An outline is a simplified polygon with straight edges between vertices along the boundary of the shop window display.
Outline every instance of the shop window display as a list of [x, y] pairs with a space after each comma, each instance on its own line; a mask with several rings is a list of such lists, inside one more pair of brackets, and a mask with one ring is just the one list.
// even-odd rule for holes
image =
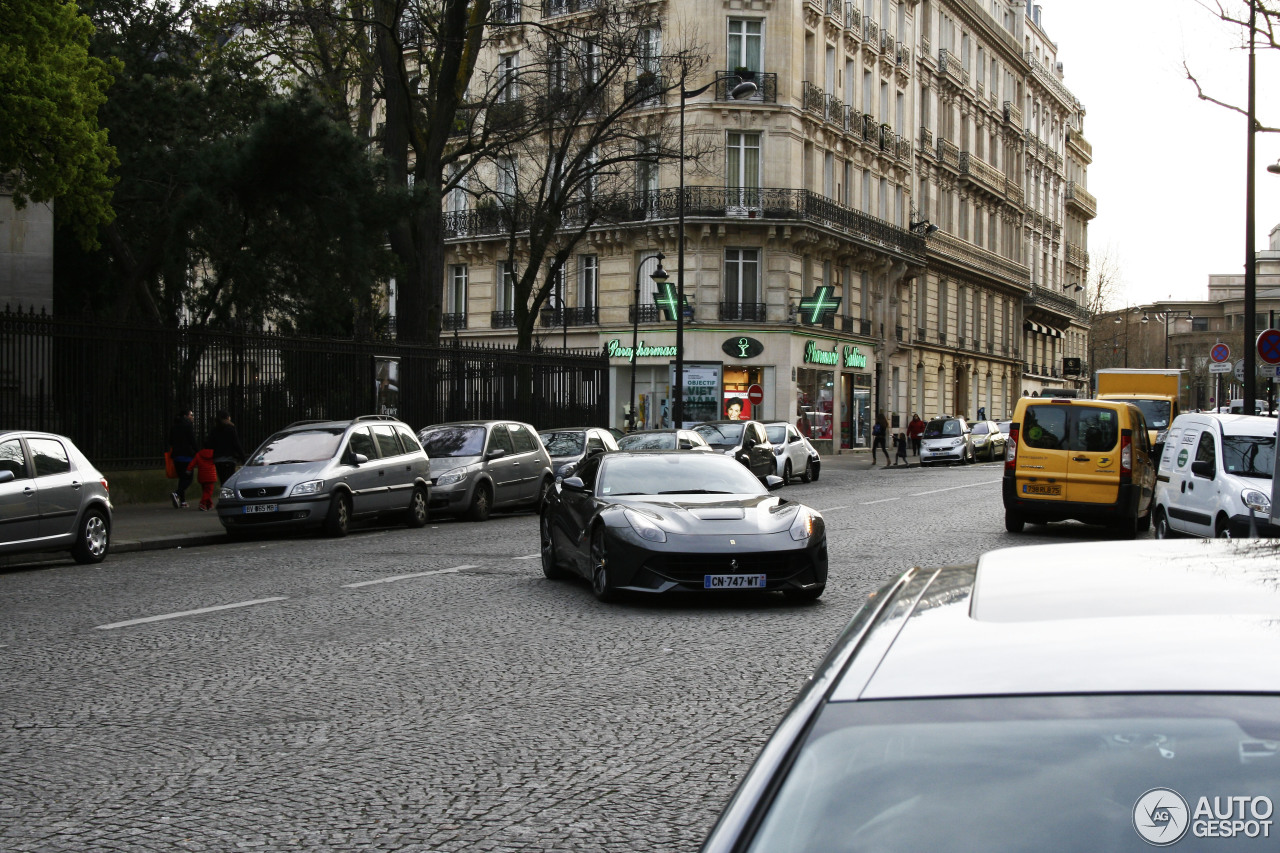
[[834, 396], [834, 371], [799, 369], [797, 373], [797, 394], [796, 427], [810, 439], [821, 440], [829, 440], [833, 438], [834, 420], [833, 412]]

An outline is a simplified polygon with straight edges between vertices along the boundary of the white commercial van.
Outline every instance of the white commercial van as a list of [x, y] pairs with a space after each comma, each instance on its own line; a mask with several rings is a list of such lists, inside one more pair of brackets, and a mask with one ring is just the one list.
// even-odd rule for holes
[[1280, 526], [1270, 524], [1272, 478], [1275, 466], [1276, 420], [1259, 416], [1209, 413], [1180, 414], [1169, 428], [1158, 470], [1153, 519], [1157, 539], [1187, 534], [1205, 537], [1234, 538], [1261, 536], [1280, 536]]

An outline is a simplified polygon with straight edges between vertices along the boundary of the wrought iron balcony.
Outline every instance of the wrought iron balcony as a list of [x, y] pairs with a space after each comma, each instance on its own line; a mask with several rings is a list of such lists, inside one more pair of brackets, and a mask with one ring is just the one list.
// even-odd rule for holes
[[1026, 305], [1050, 311], [1061, 316], [1086, 320], [1090, 319], [1086, 309], [1070, 298], [1042, 286], [1033, 284], [1030, 292], [1023, 297]]
[[448, 331], [463, 330], [467, 328], [467, 316], [464, 311], [454, 313], [444, 313], [442, 316], [442, 325], [443, 329]]
[[809, 81], [802, 82], [802, 96], [803, 100], [802, 107], [805, 111], [813, 112], [820, 115], [824, 113], [826, 101], [826, 95], [820, 87]]
[[881, 30], [881, 52], [887, 57], [896, 59], [896, 43], [894, 37], [886, 30]]
[[[785, 188], [685, 187], [683, 193], [685, 214], [688, 218], [745, 220], [802, 221], [829, 228], [854, 238], [922, 260], [926, 252], [924, 238], [906, 229], [840, 204], [816, 192]], [[564, 227], [577, 227], [589, 220], [602, 226], [676, 219], [682, 190], [673, 188], [645, 192], [598, 194], [585, 200], [561, 220]], [[528, 230], [528, 213], [522, 210], [510, 211], [501, 207], [492, 206], [480, 209], [444, 213], [442, 219], [446, 239], [503, 236]]]
[[751, 97], [740, 99], [745, 102], [756, 102], [777, 103], [777, 74], [773, 72], [753, 71], [746, 72], [726, 71], [717, 71], [714, 88], [716, 101], [732, 101], [731, 93], [738, 83], [749, 81], [756, 83], [757, 90]]
[[1066, 202], [1088, 219], [1096, 218], [1097, 209], [1096, 198], [1075, 181], [1066, 183]]
[[933, 148], [934, 142], [934, 138], [932, 133], [928, 128], [922, 127], [920, 129], [919, 144], [922, 149], [929, 149]]
[[521, 3], [517, 0], [496, 0], [491, 7], [491, 15], [494, 22], [499, 23], [515, 23], [521, 21]]
[[756, 303], [720, 302], [718, 319], [723, 320], [761, 322], [766, 321], [766, 303]]
[[1005, 193], [1006, 180], [1003, 173], [967, 151], [961, 151], [958, 156], [958, 167], [961, 174], [990, 192], [1000, 195]]
[[543, 327], [557, 327], [598, 325], [598, 307], [543, 308], [540, 313], [540, 322]]
[[493, 103], [487, 107], [485, 118], [486, 126], [492, 130], [502, 131], [509, 130], [519, 125], [524, 121], [526, 113], [526, 104], [521, 98]]
[[855, 4], [847, 1], [844, 5], [845, 10], [844, 19], [844, 26], [857, 34], [861, 34], [861, 16]]
[[876, 21], [869, 15], [865, 15], [863, 19], [863, 33], [866, 44], [873, 47], [878, 45], [879, 41], [879, 27]]
[[955, 144], [943, 137], [938, 137], [937, 142], [937, 155], [940, 162], [959, 168], [959, 150]]
[[649, 73], [643, 73], [634, 80], [624, 81], [624, 99], [629, 102], [638, 102], [642, 105], [650, 105], [663, 104], [666, 100], [665, 95], [668, 87], [665, 78]]
[[478, 107], [459, 107], [455, 114], [452, 131], [450, 137], [462, 137], [469, 136], [479, 111]]
[[1089, 266], [1089, 256], [1088, 252], [1078, 245], [1068, 241], [1066, 244], [1066, 260], [1068, 264], [1087, 270]]
[[879, 129], [874, 117], [869, 114], [862, 114], [862, 136], [865, 141], [874, 141], [878, 139]]
[[1068, 127], [1067, 141], [1068, 145], [1076, 148], [1081, 158], [1087, 163], [1092, 162], [1092, 146], [1078, 129]]
[[909, 46], [904, 43], [898, 43], [896, 51], [896, 65], [902, 68], [909, 68], [911, 61], [911, 50]]
[[629, 310], [628, 321], [632, 323], [651, 323], [658, 322], [664, 319], [661, 311], [656, 304], [650, 304], [648, 305], [630, 306]]
[[589, 9], [595, 8], [596, 4], [595, 0], [543, 0], [542, 9], [543, 17], [552, 17], [569, 14]]
[[514, 328], [516, 325], [515, 311], [493, 311], [491, 314], [491, 328]]
[[959, 57], [942, 47], [939, 52], [939, 70], [950, 82], [959, 87], [963, 87], [968, 84], [969, 74], [964, 68]]

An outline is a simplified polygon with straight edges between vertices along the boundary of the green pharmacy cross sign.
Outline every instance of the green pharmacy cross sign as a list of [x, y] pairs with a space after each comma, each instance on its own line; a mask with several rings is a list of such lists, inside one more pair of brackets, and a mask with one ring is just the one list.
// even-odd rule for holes
[[800, 299], [799, 305], [802, 316], [806, 322], [815, 325], [819, 325], [829, 316], [834, 315], [841, 302], [841, 297], [833, 297], [834, 287], [830, 286], [819, 286], [813, 296]]
[[[676, 284], [668, 281], [659, 284], [659, 292], [654, 299], [657, 306], [663, 313], [667, 321], [675, 321], [677, 316], [676, 312], [679, 298]], [[689, 301], [686, 296], [682, 302], [687, 314]]]

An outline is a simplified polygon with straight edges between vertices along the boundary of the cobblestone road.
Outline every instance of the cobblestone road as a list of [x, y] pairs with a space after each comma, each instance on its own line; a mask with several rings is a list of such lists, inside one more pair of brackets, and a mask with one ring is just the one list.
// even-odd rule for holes
[[62, 563], [0, 573], [0, 850], [10, 853], [69, 851], [693, 851], [801, 684], [868, 591], [910, 565], [967, 562], [993, 547], [1104, 536], [1099, 530], [1063, 524], [1015, 538], [1003, 531], [998, 463], [948, 469], [887, 470], [831, 459], [819, 483], [790, 486], [783, 493], [825, 511], [832, 575], [823, 600], [801, 606], [767, 598], [598, 604], [585, 585], [543, 580], [537, 558], [537, 519], [531, 514], [499, 516], [482, 525], [442, 521], [420, 531], [392, 529], [359, 532], [343, 540], [289, 539], [117, 556], [96, 568]]

